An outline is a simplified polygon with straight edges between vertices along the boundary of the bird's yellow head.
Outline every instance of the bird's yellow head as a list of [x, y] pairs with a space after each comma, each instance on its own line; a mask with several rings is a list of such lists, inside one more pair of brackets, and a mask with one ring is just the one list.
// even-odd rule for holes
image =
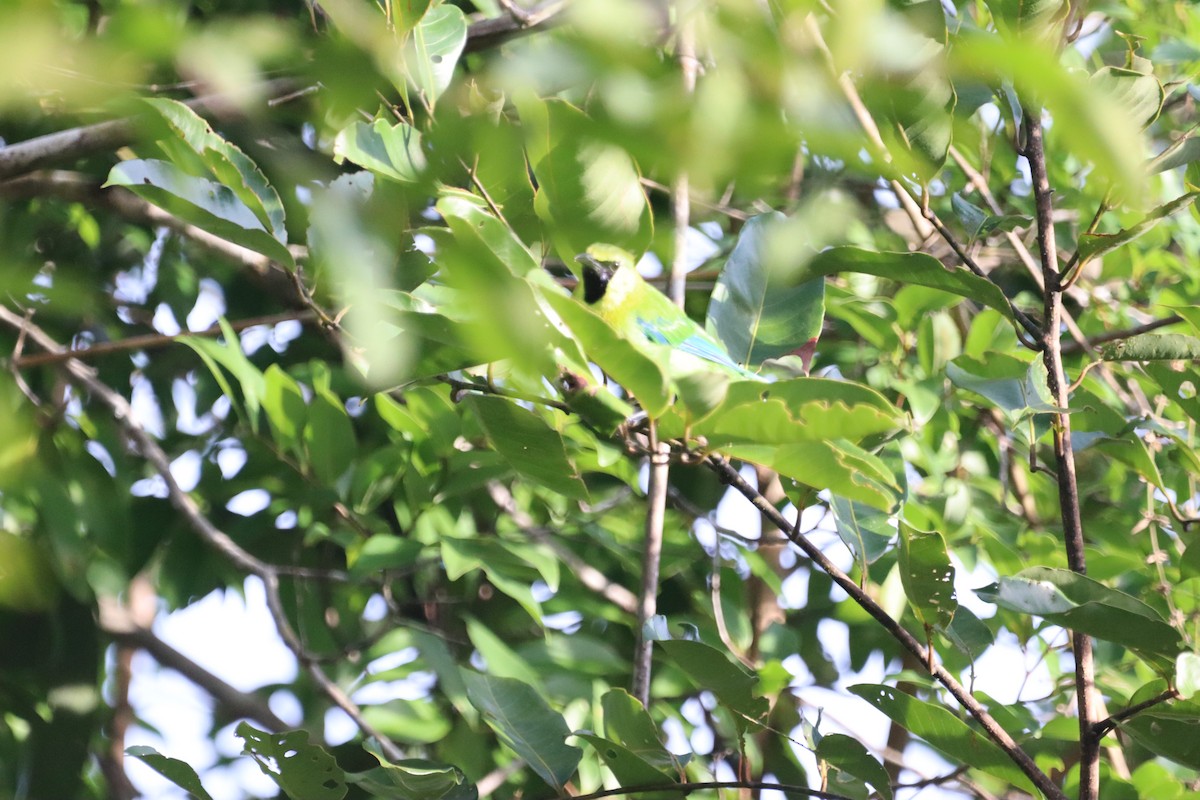
[[587, 252], [576, 257], [576, 261], [582, 265], [582, 300], [590, 306], [616, 307], [643, 281], [636, 270], [633, 256], [623, 249], [607, 244], [595, 244], [588, 248]]

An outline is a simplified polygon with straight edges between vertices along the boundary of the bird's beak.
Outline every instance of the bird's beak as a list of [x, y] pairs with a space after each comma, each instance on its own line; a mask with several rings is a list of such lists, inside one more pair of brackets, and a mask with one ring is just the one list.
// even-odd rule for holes
[[583, 266], [583, 296], [586, 303], [593, 304], [602, 299], [606, 293], [608, 284], [614, 273], [614, 266], [607, 262], [600, 261], [589, 254], [585, 253], [577, 256], [575, 260]]

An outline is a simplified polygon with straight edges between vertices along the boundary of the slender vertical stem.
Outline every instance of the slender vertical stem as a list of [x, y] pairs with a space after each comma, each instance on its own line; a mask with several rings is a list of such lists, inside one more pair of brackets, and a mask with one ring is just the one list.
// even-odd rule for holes
[[[1053, 205], [1047, 174], [1040, 109], [1030, 109], [1025, 114], [1028, 136], [1027, 158], [1029, 162], [1036, 207], [1037, 234], [1044, 287], [1043, 357], [1048, 376], [1048, 387], [1056, 405], [1065, 409], [1068, 403], [1067, 383], [1062, 361], [1061, 340], [1063, 287], [1059, 268], [1052, 217]], [[1095, 713], [1095, 686], [1094, 663], [1091, 638], [1075, 631], [1072, 638], [1075, 661], [1075, 678], [1080, 734], [1080, 800], [1098, 799], [1100, 740], [1094, 733]], [[1068, 413], [1054, 415], [1053, 438], [1065, 548], [1069, 567], [1080, 575], [1087, 572], [1075, 461], [1071, 441], [1071, 425]]]
[[664, 443], [659, 443], [656, 436], [652, 434], [649, 467], [647, 509], [642, 567], [643, 571], [639, 596], [632, 694], [648, 707], [653, 640], [646, 636], [647, 624], [656, 613], [656, 602], [659, 580], [669, 473], [669, 447]]

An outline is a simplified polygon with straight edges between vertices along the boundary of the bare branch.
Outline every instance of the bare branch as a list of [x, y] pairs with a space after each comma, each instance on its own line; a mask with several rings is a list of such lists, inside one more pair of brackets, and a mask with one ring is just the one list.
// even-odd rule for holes
[[762, 791], [771, 790], [782, 792], [788, 795], [797, 795], [811, 797], [820, 800], [851, 800], [846, 796], [795, 785], [763, 781], [739, 780], [639, 785], [607, 789], [585, 794], [560, 797], [556, 800], [598, 800], [609, 797], [653, 793], [677, 793], [684, 796], [697, 791], [731, 788]]
[[1146, 710], [1160, 704], [1179, 698], [1180, 694], [1177, 689], [1169, 689], [1150, 699], [1126, 708], [1095, 724], [1092, 729], [1092, 736], [1097, 740], [1101, 739], [1109, 732], [1118, 726], [1120, 722], [1129, 719]]
[[470, 26], [464, 52], [474, 52], [495, 47], [513, 38], [553, 26], [561, 22], [561, 12], [565, 4], [563, 0], [550, 0], [533, 8], [522, 11], [518, 14], [509, 14], [476, 22]]

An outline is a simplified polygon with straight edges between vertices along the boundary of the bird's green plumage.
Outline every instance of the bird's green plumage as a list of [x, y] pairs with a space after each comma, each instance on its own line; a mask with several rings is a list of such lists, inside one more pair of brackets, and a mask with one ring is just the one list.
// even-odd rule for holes
[[645, 281], [636, 270], [632, 255], [612, 245], [596, 244], [577, 258], [584, 268], [578, 296], [614, 329], [640, 349], [654, 356], [661, 356], [664, 348], [669, 352], [673, 370], [691, 371], [716, 368], [740, 379], [755, 379], [759, 377], [735, 363], [722, 345], [668, 298]]

